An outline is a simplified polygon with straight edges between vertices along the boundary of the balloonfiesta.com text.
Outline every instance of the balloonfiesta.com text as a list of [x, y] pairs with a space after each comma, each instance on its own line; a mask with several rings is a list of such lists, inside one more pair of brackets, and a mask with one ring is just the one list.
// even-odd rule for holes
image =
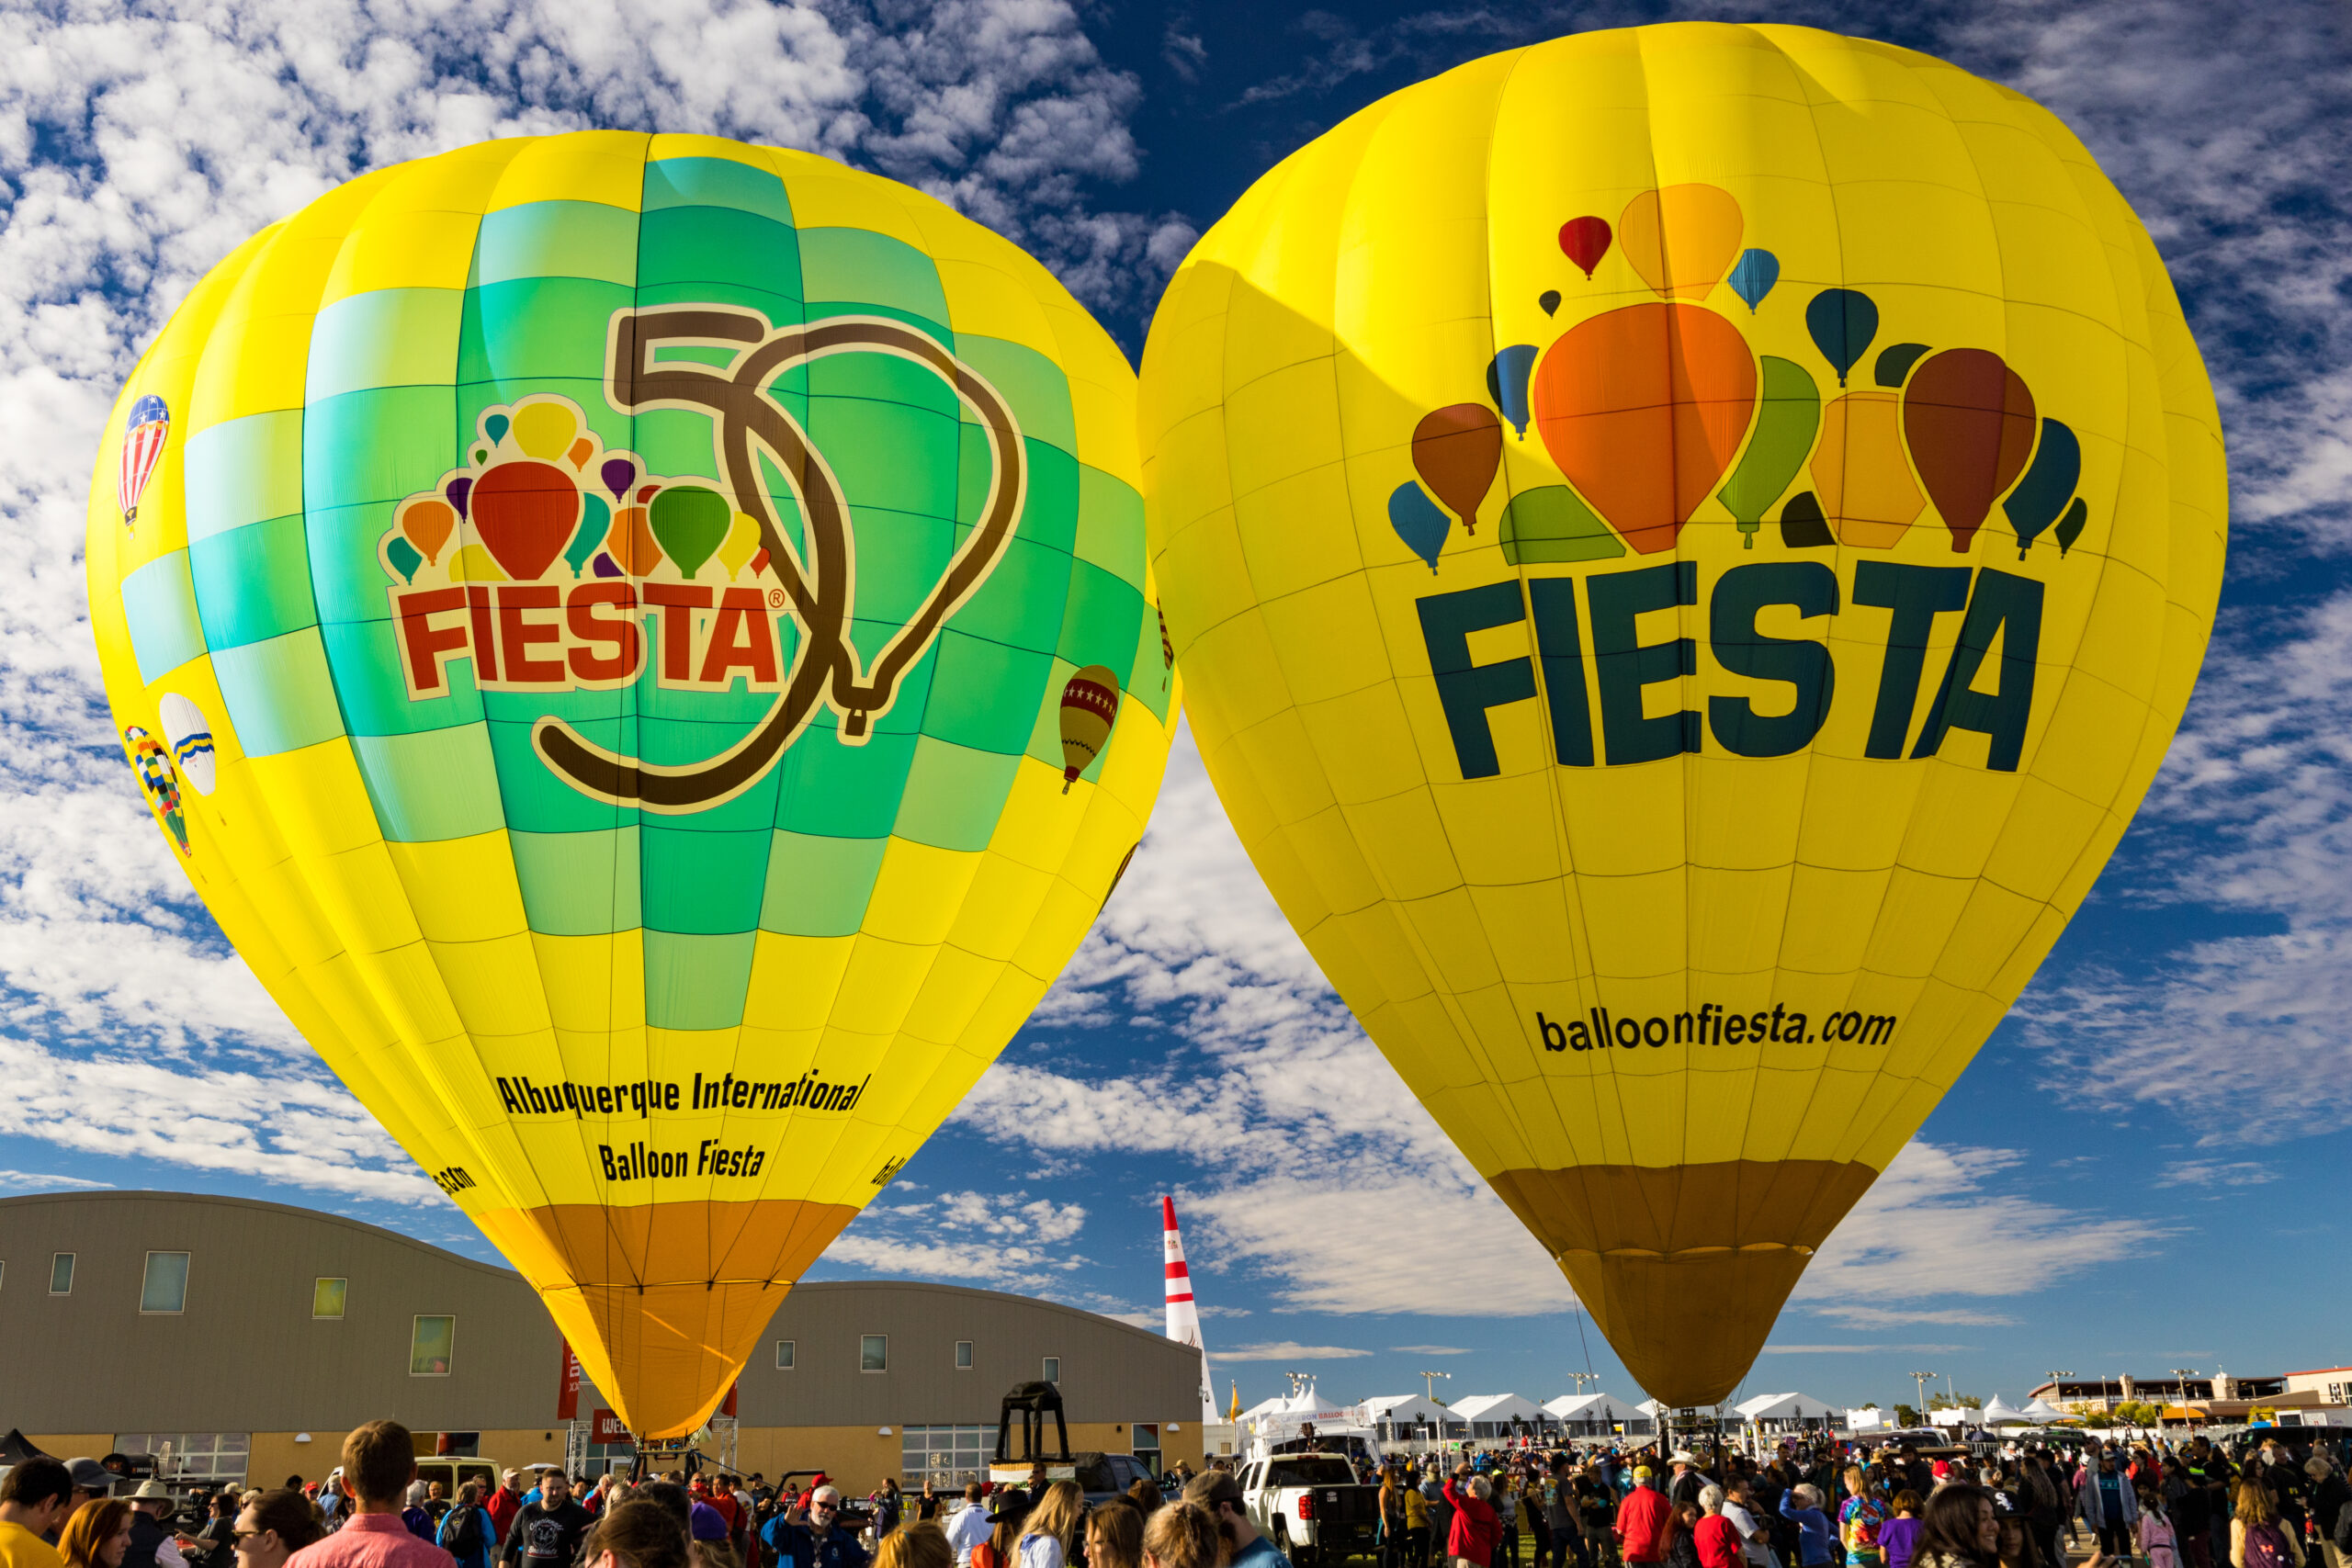
[[1539, 1010], [1534, 1017], [1546, 1051], [1587, 1051], [1615, 1046], [1629, 1049], [1675, 1044], [1718, 1045], [1755, 1043], [1806, 1043], [1820, 1042], [1885, 1043], [1900, 1022], [1896, 1015], [1842, 1010], [1825, 1015], [1817, 1032], [1811, 1031], [1809, 1016], [1777, 1003], [1768, 1011], [1735, 1012], [1709, 1002], [1693, 1011], [1644, 1018], [1613, 1016], [1604, 1008], [1589, 1009], [1589, 1020], [1555, 1021]]

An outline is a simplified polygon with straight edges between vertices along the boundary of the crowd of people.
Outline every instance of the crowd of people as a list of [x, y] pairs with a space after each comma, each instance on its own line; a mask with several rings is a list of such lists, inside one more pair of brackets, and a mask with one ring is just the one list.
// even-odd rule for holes
[[1791, 1444], [1760, 1458], [1734, 1450], [1487, 1451], [1453, 1464], [1399, 1458], [1379, 1469], [1382, 1568], [2067, 1568], [2079, 1548], [2096, 1568], [2352, 1568], [2352, 1490], [2346, 1474], [2352, 1438], [2314, 1434], [2307, 1448], [2273, 1435], [2234, 1457], [2206, 1438], [2122, 1446], [2088, 1437], [2073, 1446], [2034, 1442], [1929, 1458], [1907, 1445], [1872, 1450], [1856, 1443]]
[[[1732, 1450], [1509, 1450], [1358, 1462], [1379, 1491], [1379, 1568], [2069, 1568], [2079, 1548], [2088, 1568], [2352, 1568], [2352, 1437], [2300, 1448], [2275, 1435], [2233, 1455], [2201, 1437], [2185, 1442], [2011, 1444], [1981, 1455], [1816, 1442], [1756, 1457]], [[605, 1475], [583, 1488], [558, 1470], [505, 1472], [496, 1489], [468, 1481], [454, 1498], [418, 1480], [412, 1435], [387, 1420], [351, 1432], [338, 1470], [320, 1483], [216, 1493], [192, 1529], [169, 1488], [153, 1479], [118, 1498], [113, 1475], [90, 1461], [28, 1460], [0, 1480], [0, 1568], [1284, 1568], [1283, 1552], [1254, 1525], [1228, 1460], [1095, 1498], [1036, 1469], [1027, 1485], [907, 1494], [890, 1481], [853, 1506], [822, 1473], [804, 1487], [767, 1486], [763, 1476]]]

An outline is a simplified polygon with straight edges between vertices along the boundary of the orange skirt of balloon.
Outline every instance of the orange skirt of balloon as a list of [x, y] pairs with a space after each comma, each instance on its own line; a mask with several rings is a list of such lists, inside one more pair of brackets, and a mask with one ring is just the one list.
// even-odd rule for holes
[[1716, 486], [1746, 434], [1756, 402], [1757, 371], [1753, 355], [1736, 326], [1710, 310], [1680, 302], [1645, 302], [1608, 312], [1582, 322], [1555, 342], [1538, 366], [1532, 390], [1534, 420], [1548, 453], [1577, 489], [1638, 553], [1673, 549], [1681, 526]]

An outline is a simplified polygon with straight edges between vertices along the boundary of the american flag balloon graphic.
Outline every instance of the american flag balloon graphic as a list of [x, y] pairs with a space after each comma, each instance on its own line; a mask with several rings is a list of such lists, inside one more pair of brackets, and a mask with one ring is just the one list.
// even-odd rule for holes
[[151, 394], [139, 398], [129, 413], [118, 475], [119, 502], [126, 527], [135, 522], [139, 501], [160, 459], [168, 438], [170, 420], [167, 405], [160, 397]]

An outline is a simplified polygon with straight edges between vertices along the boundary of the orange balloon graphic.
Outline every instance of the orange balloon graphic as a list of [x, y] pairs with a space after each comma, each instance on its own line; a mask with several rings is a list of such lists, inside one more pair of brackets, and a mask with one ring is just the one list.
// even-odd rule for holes
[[1534, 418], [1545, 449], [1575, 487], [1638, 553], [1671, 550], [1683, 523], [1713, 491], [1746, 434], [1756, 403], [1758, 374], [1754, 356], [1736, 327], [1713, 311], [1679, 301], [1627, 306], [1585, 321], [1554, 344], [1538, 367], [1532, 389]]
[[1468, 533], [1476, 534], [1478, 506], [1491, 485], [1502, 457], [1502, 433], [1495, 413], [1482, 403], [1462, 403], [1440, 409], [1422, 418], [1415, 431], [1411, 446], [1417, 473], [1443, 503], [1462, 519]]
[[1702, 184], [1684, 184], [1640, 193], [1626, 205], [1619, 224], [1619, 243], [1629, 263], [1654, 291], [1667, 297], [1702, 298], [1721, 280], [1738, 250], [1745, 222], [1736, 198], [1719, 187]]
[[1892, 549], [1918, 515], [1926, 499], [1913, 477], [1903, 446], [1900, 395], [1886, 391], [1852, 391], [1833, 400], [1825, 410], [1820, 441], [1810, 468], [1828, 526], [1843, 545]]
[[626, 574], [642, 579], [664, 558], [650, 531], [647, 506], [635, 505], [615, 512], [604, 547]]
[[399, 522], [401, 531], [430, 562], [437, 564], [439, 554], [455, 530], [457, 518], [454, 509], [441, 499], [431, 498], [415, 501], [401, 511]]

